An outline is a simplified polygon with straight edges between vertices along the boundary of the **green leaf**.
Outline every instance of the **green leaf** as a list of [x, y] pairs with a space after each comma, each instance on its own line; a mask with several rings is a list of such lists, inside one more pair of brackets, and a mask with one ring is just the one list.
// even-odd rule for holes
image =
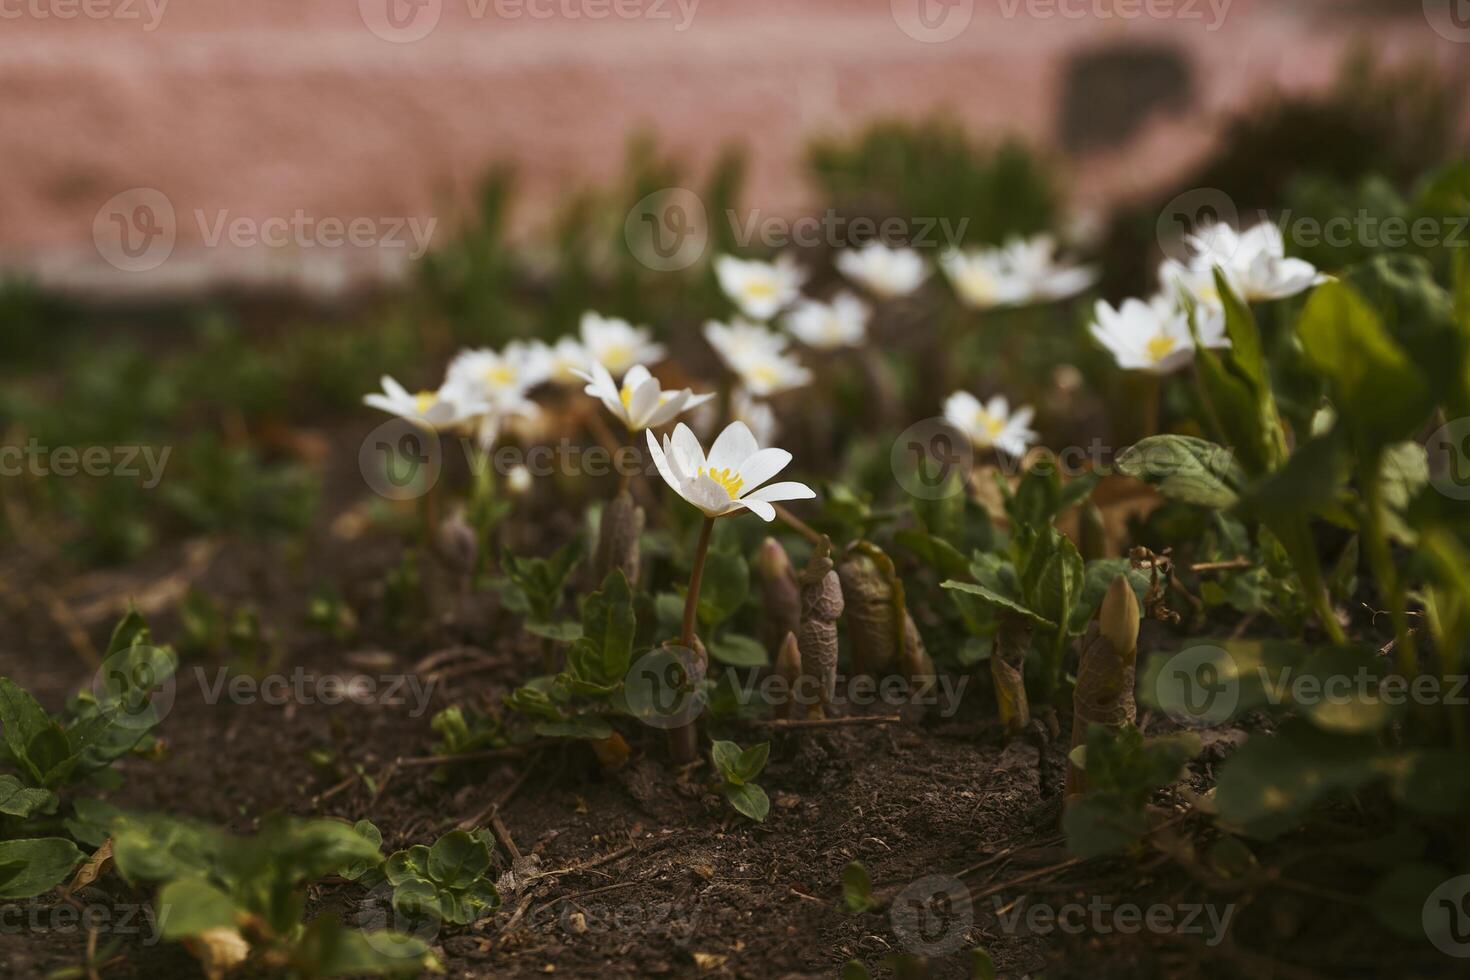
[[223, 835], [213, 829], [162, 816], [127, 816], [116, 819], [112, 826], [114, 860], [119, 871], [130, 882], [161, 882], [209, 872], [225, 845]]
[[[3, 726], [6, 745], [13, 757], [22, 764], [27, 761], [27, 748], [42, 731], [55, 726], [52, 720], [29, 693], [5, 677], [0, 677], [0, 726]], [[40, 772], [35, 772], [35, 778], [40, 781]]]
[[1326, 378], [1335, 409], [1353, 437], [1360, 453], [1372, 452], [1410, 435], [1432, 410], [1434, 400], [1427, 380], [1402, 348], [1397, 345], [1367, 302], [1352, 287], [1339, 282], [1325, 284], [1314, 291], [1296, 327], [1308, 363]]
[[200, 875], [170, 882], [161, 889], [155, 903], [158, 924], [165, 939], [178, 940], [196, 935], [210, 929], [225, 927], [232, 928], [237, 925], [237, 911], [233, 900], [229, 895]]
[[1087, 859], [1123, 852], [1148, 829], [1148, 822], [1141, 810], [1126, 807], [1111, 798], [1087, 796], [1067, 807], [1063, 815], [1062, 828], [1066, 837], [1068, 849], [1076, 856]]
[[763, 742], [742, 751], [736, 761], [735, 770], [743, 782], [750, 782], [760, 775], [767, 763], [770, 751], [770, 742]]
[[[341, 869], [338, 873], [347, 880], [358, 880], [381, 863], [381, 855], [377, 854], [371, 857], [358, 858]], [[357, 835], [377, 849], [382, 847], [382, 832], [370, 821], [365, 819], [353, 824], [353, 830]]]
[[997, 972], [993, 959], [985, 949], [977, 947], [971, 951], [971, 980], [996, 980]]
[[742, 781], [740, 777], [740, 763], [742, 751], [735, 742], [720, 740], [715, 740], [711, 747], [711, 757], [717, 769], [727, 782], [738, 783]]
[[364, 932], [344, 927], [334, 915], [323, 915], [310, 922], [292, 954], [291, 967], [297, 975], [322, 978], [396, 974], [417, 975], [426, 970], [442, 972], [435, 957], [426, 944], [417, 938], [388, 931]]
[[64, 827], [78, 843], [97, 848], [110, 836], [112, 823], [122, 815], [122, 811], [114, 805], [96, 798], [82, 797], [71, 800], [75, 816], [64, 819]]
[[571, 620], [562, 620], [553, 622], [543, 622], [527, 621], [523, 624], [523, 628], [533, 635], [559, 642], [570, 642], [579, 639], [584, 635], [582, 624]]
[[59, 801], [55, 794], [43, 788], [27, 788], [14, 775], [0, 775], [0, 814], [23, 818], [27, 818], [40, 813], [53, 813]]
[[490, 855], [484, 843], [465, 831], [453, 831], [440, 838], [430, 850], [428, 865], [429, 877], [439, 885], [454, 889], [466, 888], [487, 871], [490, 864]]
[[877, 907], [877, 903], [873, 898], [871, 890], [871, 881], [865, 867], [857, 860], [846, 865], [841, 876], [842, 898], [844, 908], [850, 913], [859, 914], [869, 911]]
[[1225, 308], [1227, 333], [1232, 347], [1216, 350], [1196, 343], [1196, 376], [1214, 421], [1236, 453], [1241, 466], [1248, 474], [1261, 475], [1277, 467], [1286, 455], [1285, 437], [1267, 375], [1258, 331], [1248, 309], [1235, 295], [1229, 284], [1217, 268], [1215, 274], [1216, 286]]
[[1325, 734], [1300, 724], [1285, 727], [1278, 735], [1254, 734], [1222, 765], [1217, 783], [1216, 801], [1221, 821], [1253, 837], [1269, 839], [1295, 826], [1314, 804], [1333, 791], [1352, 791], [1381, 775], [1386, 770], [1377, 755], [1375, 741], [1369, 737], [1354, 738]]
[[731, 617], [745, 601], [749, 593], [750, 575], [747, 562], [740, 554], [732, 552], [711, 552], [707, 558], [698, 605], [698, 619], [708, 629], [712, 629]]
[[847, 961], [842, 970], [840, 976], [840, 980], [871, 980], [871, 974], [863, 964], [855, 959]]
[[127, 610], [123, 617], [114, 628], [104, 655], [104, 660], [119, 652], [148, 641], [149, 633], [145, 620], [137, 608], [130, 602]]
[[1225, 510], [1235, 504], [1247, 478], [1230, 450], [1209, 441], [1189, 436], [1161, 435], [1143, 439], [1117, 456], [1116, 465], [1121, 473], [1155, 486], [1166, 497], [1201, 506]]
[[950, 580], [941, 583], [941, 587], [974, 596], [991, 606], [1023, 617], [1037, 624], [1052, 629], [1057, 627], [1056, 623], [1033, 611], [1019, 601], [974, 583]]
[[766, 666], [769, 662], [769, 655], [764, 645], [754, 638], [741, 634], [727, 633], [708, 642], [707, 646], [708, 652], [715, 660], [736, 668], [752, 668]]
[[575, 717], [558, 721], [538, 721], [532, 726], [535, 734], [547, 738], [566, 738], [590, 740], [600, 740], [608, 738], [613, 734], [613, 729], [606, 719], [595, 715], [580, 715]]
[[387, 881], [395, 886], [411, 880], [428, 880], [430, 876], [429, 867], [430, 848], [426, 845], [416, 844], [407, 849], [394, 852], [386, 862], [384, 870]]
[[1069, 622], [1073, 606], [1080, 598], [1084, 573], [1083, 561], [1070, 539], [1055, 529], [1048, 527], [1038, 537], [1025, 566], [1021, 571], [1021, 588], [1028, 607], [1034, 610], [1046, 621], [1064, 626]]
[[582, 614], [582, 637], [575, 643], [569, 658], [577, 679], [606, 687], [620, 682], [628, 671], [636, 628], [636, 618], [630, 589], [622, 570], [615, 569], [605, 578], [600, 590], [586, 597]]
[[728, 783], [721, 789], [726, 798], [738, 812], [758, 822], [763, 822], [769, 813], [770, 801], [765, 791], [758, 785], [751, 783], [737, 785]]
[[85, 855], [70, 841], [62, 838], [37, 838], [0, 841], [0, 899], [17, 899], [30, 898], [46, 892], [63, 882]]
[[418, 921], [428, 919], [443, 919], [447, 917], [441, 901], [440, 890], [433, 882], [420, 878], [408, 878], [395, 885], [392, 897], [394, 911], [411, 921]]

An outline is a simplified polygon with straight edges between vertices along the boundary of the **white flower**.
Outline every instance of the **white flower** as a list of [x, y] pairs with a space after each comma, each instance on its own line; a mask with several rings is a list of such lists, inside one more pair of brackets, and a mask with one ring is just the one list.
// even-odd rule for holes
[[501, 352], [485, 349], [463, 351], [450, 363], [446, 382], [457, 390], [470, 393], [475, 399], [493, 405], [516, 402], [529, 390], [550, 377], [550, 354], [545, 345], [512, 342]]
[[1227, 224], [1216, 224], [1205, 227], [1185, 240], [1196, 252], [1188, 265], [1195, 272], [1208, 272], [1218, 266], [1234, 290], [1247, 302], [1271, 301], [1296, 295], [1327, 279], [1314, 266], [1302, 259], [1286, 257], [1284, 240], [1280, 229], [1272, 222], [1263, 222], [1239, 234]]
[[950, 250], [940, 255], [939, 264], [960, 299], [966, 306], [976, 309], [986, 309], [1019, 303], [1021, 294], [1018, 285], [1012, 278], [1003, 253], [996, 249], [964, 251]]
[[1068, 298], [1088, 289], [1098, 277], [1095, 269], [1060, 264], [1055, 259], [1056, 243], [1050, 235], [1040, 235], [1027, 239], [1011, 239], [1004, 247], [964, 252], [951, 250], [941, 256], [940, 265], [963, 303], [976, 309], [1026, 305]]
[[737, 388], [733, 393], [731, 401], [731, 411], [734, 418], [745, 423], [760, 444], [769, 443], [776, 437], [778, 425], [775, 413], [769, 404], [755, 399], [743, 388]]
[[478, 444], [487, 451], [495, 444], [504, 428], [513, 428], [519, 423], [534, 421], [542, 414], [538, 404], [518, 395], [504, 398], [491, 405], [483, 406], [483, 411], [469, 421], [473, 428]]
[[908, 295], [916, 290], [928, 276], [929, 271], [917, 252], [909, 248], [890, 248], [877, 241], [858, 249], [848, 250], [837, 254], [836, 265], [840, 272], [850, 280], [862, 286], [878, 298], [891, 299]]
[[982, 449], [997, 448], [1016, 457], [1023, 456], [1030, 445], [1036, 442], [1038, 434], [1029, 428], [1035, 412], [1029, 407], [1019, 407], [1011, 413], [1006, 397], [997, 395], [984, 404], [968, 392], [958, 391], [947, 398], [944, 407], [944, 418], [968, 436], [973, 444]]
[[580, 384], [578, 372], [586, 370], [590, 366], [591, 358], [584, 347], [576, 337], [567, 336], [558, 339], [554, 345], [541, 345], [544, 353], [547, 380], [553, 384], [561, 386]]
[[683, 422], [677, 425], [671, 437], [665, 435], [662, 448], [651, 432], [647, 433], [648, 445], [660, 474], [668, 485], [684, 499], [712, 518], [748, 508], [768, 523], [775, 519], [772, 503], [815, 497], [814, 491], [802, 483], [786, 482], [760, 486], [787, 466], [791, 459], [789, 451], [773, 448], [762, 449], [744, 423], [735, 420], [716, 438], [707, 457], [692, 431]]
[[729, 369], [739, 371], [738, 364], [751, 357], [766, 355], [778, 355], [784, 353], [790, 344], [788, 338], [773, 330], [737, 317], [731, 320], [728, 324], [712, 320], [706, 322], [703, 335]]
[[1055, 256], [1057, 244], [1052, 236], [1043, 234], [1027, 239], [1011, 239], [1003, 249], [1004, 261], [1015, 284], [1028, 302], [1061, 300], [1072, 297], [1091, 287], [1099, 278], [1098, 269], [1059, 263]]
[[620, 376], [635, 364], [654, 363], [663, 359], [666, 353], [664, 346], [652, 341], [650, 331], [643, 327], [634, 327], [623, 319], [607, 318], [590, 311], [583, 314], [580, 325], [580, 337], [589, 362], [594, 361], [600, 363], [615, 377]]
[[786, 353], [790, 340], [778, 332], [737, 318], [727, 325], [714, 320], [706, 323], [705, 336], [725, 364], [753, 394], [764, 397], [809, 384], [813, 374], [795, 358]]
[[867, 325], [871, 314], [870, 306], [850, 293], [839, 293], [829, 304], [807, 298], [800, 301], [785, 317], [785, 326], [796, 338], [809, 347], [822, 350], [859, 346], [866, 338]]
[[506, 475], [506, 484], [509, 491], [513, 494], [519, 496], [526, 494], [532, 487], [533, 478], [526, 465], [516, 465], [509, 470]]
[[773, 263], [754, 260], [744, 260], [724, 254], [715, 259], [714, 268], [721, 288], [746, 316], [762, 321], [767, 320], [798, 298], [800, 288], [806, 278], [806, 274], [790, 255], [783, 254]]
[[813, 372], [801, 364], [795, 356], [786, 354], [758, 353], [745, 357], [735, 368], [740, 381], [753, 395], [764, 398], [809, 385], [813, 379]]
[[[1189, 329], [1188, 315], [1170, 296], [1161, 294], [1146, 302], [1130, 297], [1116, 310], [1104, 301], [1098, 301], [1095, 310], [1095, 321], [1090, 327], [1091, 335], [1112, 353], [1119, 366], [1128, 370], [1141, 370], [1157, 374], [1170, 373], [1189, 364], [1193, 359], [1195, 345]], [[1224, 317], [1198, 316], [1196, 322], [1202, 343], [1207, 347], [1224, 347], [1229, 345], [1224, 333]]]
[[436, 430], [449, 428], [463, 423], [484, 411], [486, 405], [448, 384], [435, 391], [424, 390], [412, 395], [392, 378], [385, 375], [380, 379], [384, 394], [372, 393], [365, 396], [363, 401], [367, 405]]
[[662, 426], [687, 410], [713, 399], [713, 394], [696, 395], [688, 388], [675, 391], [662, 391], [660, 383], [643, 365], [635, 365], [627, 371], [620, 388], [602, 364], [594, 363], [590, 373], [577, 372], [589, 382], [584, 392], [599, 399], [616, 418], [631, 432]]

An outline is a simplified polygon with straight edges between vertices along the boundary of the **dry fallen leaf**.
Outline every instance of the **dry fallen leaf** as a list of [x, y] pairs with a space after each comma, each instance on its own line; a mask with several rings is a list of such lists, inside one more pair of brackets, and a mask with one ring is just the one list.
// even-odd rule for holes
[[699, 952], [693, 952], [692, 956], [697, 966], [702, 970], [711, 970], [721, 968], [728, 960], [728, 955]]
[[91, 884], [111, 866], [113, 856], [112, 841], [109, 837], [78, 870], [72, 880], [66, 888], [69, 895]]

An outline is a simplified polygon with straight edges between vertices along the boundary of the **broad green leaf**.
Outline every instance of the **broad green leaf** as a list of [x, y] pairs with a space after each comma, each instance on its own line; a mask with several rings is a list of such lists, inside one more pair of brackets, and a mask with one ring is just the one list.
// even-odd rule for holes
[[1055, 629], [1057, 624], [1024, 605], [1019, 601], [974, 583], [950, 580], [941, 583], [941, 587], [974, 596], [988, 604], [1010, 613], [1016, 614], [1044, 627]]
[[[25, 762], [27, 758], [27, 747], [42, 731], [55, 726], [50, 718], [30, 694], [7, 678], [0, 676], [0, 726], [3, 726], [6, 745], [13, 757], [18, 761]], [[37, 772], [36, 777], [39, 782], [41, 773]]]
[[724, 740], [715, 740], [711, 747], [711, 757], [717, 769], [726, 781], [736, 783], [742, 782], [740, 770], [741, 749], [736, 743]]
[[765, 791], [758, 785], [751, 783], [736, 785], [727, 783], [722, 789], [723, 794], [738, 812], [758, 822], [763, 822], [769, 813], [770, 801]]
[[[1422, 943], [1425, 938], [1425, 911], [1430, 897], [1439, 886], [1454, 876], [1437, 866], [1416, 862], [1393, 869], [1377, 882], [1368, 897], [1368, 904], [1380, 922], [1398, 935]], [[1460, 915], [1457, 908], [1453, 914]]]
[[56, 795], [45, 789], [25, 787], [14, 775], [0, 775], [0, 814], [23, 818], [27, 818], [39, 813], [49, 813], [54, 812], [58, 802]]
[[571, 620], [560, 620], [552, 622], [527, 621], [522, 625], [525, 630], [533, 635], [559, 642], [570, 642], [583, 637], [583, 625]]
[[849, 912], [859, 914], [876, 908], [877, 904], [872, 895], [870, 878], [864, 866], [857, 860], [846, 865], [841, 876], [841, 883], [844, 908]]
[[1371, 452], [1408, 436], [1429, 415], [1433, 402], [1428, 380], [1390, 335], [1372, 307], [1351, 287], [1340, 282], [1323, 284], [1311, 296], [1296, 328], [1309, 364], [1326, 378], [1335, 409], [1352, 435], [1360, 453]]
[[430, 848], [426, 845], [416, 844], [407, 849], [398, 851], [391, 855], [385, 865], [385, 874], [388, 882], [396, 886], [411, 880], [428, 880], [430, 876], [429, 867]]
[[1352, 791], [1381, 775], [1386, 770], [1372, 738], [1330, 735], [1299, 724], [1286, 726], [1277, 734], [1254, 733], [1224, 764], [1219, 773], [1215, 797], [1221, 821], [1250, 836], [1269, 840], [1296, 825], [1314, 804], [1333, 791]]
[[1080, 597], [1084, 575], [1084, 564], [1075, 546], [1067, 536], [1048, 526], [1039, 535], [1026, 565], [1021, 571], [1021, 587], [1028, 606], [1049, 622], [1066, 626], [1069, 622], [1073, 607]]
[[710, 552], [706, 562], [698, 605], [698, 619], [709, 630], [730, 618], [745, 601], [749, 593], [750, 575], [747, 562], [740, 554], [732, 552]]
[[37, 838], [0, 841], [0, 899], [17, 899], [30, 898], [46, 892], [65, 881], [73, 868], [83, 860], [84, 855], [72, 842], [63, 838]]
[[742, 751], [736, 762], [736, 770], [743, 782], [750, 782], [757, 778], [763, 770], [767, 762], [770, 751], [770, 742], [763, 742]]
[[170, 882], [161, 889], [155, 903], [157, 918], [163, 937], [172, 940], [180, 940], [214, 928], [235, 927], [238, 923], [236, 908], [232, 897], [201, 876], [193, 876]]
[[439, 885], [453, 889], [466, 888], [489, 869], [490, 855], [484, 843], [465, 831], [452, 831], [439, 839], [430, 850], [428, 867], [430, 878]]
[[312, 921], [292, 952], [291, 963], [295, 975], [325, 978], [398, 974], [419, 975], [425, 971], [442, 972], [437, 959], [425, 943], [414, 937], [388, 931], [363, 932], [345, 927], [334, 915], [323, 915]]
[[710, 641], [707, 645], [710, 656], [720, 662], [736, 668], [750, 668], [766, 666], [769, 661], [769, 655], [764, 645], [754, 638], [741, 634], [727, 633]]
[[996, 967], [990, 954], [984, 948], [976, 947], [971, 952], [971, 980], [996, 980], [997, 974]]
[[1190, 436], [1162, 435], [1143, 439], [1117, 456], [1116, 467], [1124, 474], [1155, 486], [1165, 496], [1195, 505], [1224, 509], [1234, 505], [1247, 478], [1231, 451], [1212, 442]]

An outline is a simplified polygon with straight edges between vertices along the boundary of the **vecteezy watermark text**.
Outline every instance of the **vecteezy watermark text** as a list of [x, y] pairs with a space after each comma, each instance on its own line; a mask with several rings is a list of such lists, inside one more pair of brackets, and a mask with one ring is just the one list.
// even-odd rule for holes
[[427, 710], [436, 686], [436, 680], [425, 681], [416, 674], [366, 675], [313, 674], [298, 666], [288, 674], [276, 673], [260, 677], [244, 674], [232, 674], [227, 667], [217, 667], [211, 680], [204, 667], [194, 667], [194, 673], [206, 704], [213, 706], [224, 700], [239, 705], [261, 703], [274, 706], [319, 704], [329, 706], [345, 704], [393, 706], [409, 706], [409, 717], [421, 717]]
[[146, 489], [155, 489], [161, 481], [172, 450], [172, 446], [91, 446], [85, 447], [65, 446], [53, 447], [41, 445], [36, 438], [30, 438], [24, 446], [8, 445], [0, 447], [0, 477], [18, 477], [24, 475], [42, 478], [53, 477], [67, 478], [76, 476], [137, 478], [146, 475], [141, 485]]
[[142, 31], [149, 32], [156, 30], [165, 14], [169, 0], [0, 0], [0, 20], [74, 20], [80, 18], [90, 20], [142, 21]]

